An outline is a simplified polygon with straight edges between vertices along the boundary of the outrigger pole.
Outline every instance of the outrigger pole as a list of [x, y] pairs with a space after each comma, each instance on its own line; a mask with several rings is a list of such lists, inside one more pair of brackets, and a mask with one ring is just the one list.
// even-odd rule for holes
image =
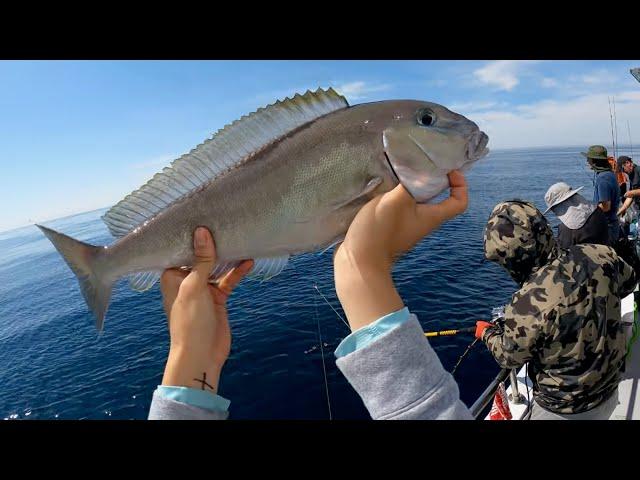
[[608, 97], [609, 106], [610, 118], [611, 132], [612, 138], [612, 142], [614, 157], [617, 157], [616, 150], [616, 141], [615, 143], [613, 116], [611, 106], [611, 99], [612, 98]]
[[613, 107], [614, 130], [615, 132], [615, 143], [616, 147], [615, 152], [615, 158], [619, 157], [618, 156], [619, 150], [618, 151], [619, 145], [617, 133], [617, 118], [615, 101], [615, 97], [612, 97]]

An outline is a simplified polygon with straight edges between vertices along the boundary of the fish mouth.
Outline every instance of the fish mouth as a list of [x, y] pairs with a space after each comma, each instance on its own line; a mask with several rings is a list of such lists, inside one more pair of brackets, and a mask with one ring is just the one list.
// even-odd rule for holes
[[489, 151], [486, 147], [490, 138], [483, 132], [479, 131], [472, 135], [467, 144], [466, 153], [467, 158], [471, 161], [475, 161], [487, 155]]

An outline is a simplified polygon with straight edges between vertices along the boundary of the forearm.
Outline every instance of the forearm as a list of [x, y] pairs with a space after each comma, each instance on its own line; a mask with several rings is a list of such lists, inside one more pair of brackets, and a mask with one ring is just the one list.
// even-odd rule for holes
[[498, 364], [503, 368], [518, 368], [524, 365], [530, 358], [529, 352], [517, 345], [515, 341], [498, 328], [488, 328], [484, 333], [482, 338], [490, 352]]
[[632, 203], [633, 202], [633, 198], [626, 198], [623, 204], [620, 208], [618, 212], [618, 215], [623, 215]]
[[222, 366], [210, 361], [210, 357], [173, 346], [171, 347], [162, 382], [153, 395], [148, 418], [152, 420], [192, 420], [201, 419], [210, 420], [227, 419], [230, 401], [217, 395], [218, 383]]
[[175, 347], [172, 346], [170, 350], [162, 381], [162, 385], [171, 386], [178, 386], [198, 389], [207, 391], [216, 395], [222, 366], [210, 360], [211, 356], [206, 354], [202, 354], [185, 348]]
[[399, 310], [405, 306], [395, 287], [391, 274], [391, 262], [372, 262], [359, 260], [347, 251], [341, 251], [334, 260], [334, 271], [336, 291], [353, 332], [390, 313]]

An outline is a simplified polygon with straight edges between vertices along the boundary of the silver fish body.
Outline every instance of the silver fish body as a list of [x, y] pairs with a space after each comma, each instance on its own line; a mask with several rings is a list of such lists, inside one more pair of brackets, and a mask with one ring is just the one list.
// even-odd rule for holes
[[[196, 226], [205, 226], [213, 232], [220, 269], [244, 259], [264, 259], [261, 269], [264, 276], [272, 276], [282, 270], [288, 256], [323, 249], [342, 238], [359, 209], [374, 196], [389, 191], [401, 181], [419, 202], [429, 200], [448, 186], [446, 173], [454, 169], [465, 169], [486, 154], [487, 137], [474, 123], [436, 104], [408, 100], [378, 102], [337, 109], [294, 128], [270, 143], [251, 147], [251, 136], [244, 136], [246, 154], [212, 179], [199, 183], [197, 178], [184, 179], [194, 185], [193, 189], [133, 228], [112, 245], [105, 247], [89, 246], [41, 226], [79, 278], [84, 297], [96, 315], [98, 328], [102, 326], [113, 282], [126, 275], [138, 274], [138, 290], [149, 288], [165, 268], [191, 265], [193, 260], [192, 235]], [[123, 201], [129, 210], [120, 209], [108, 220], [127, 224], [126, 214], [137, 205], [143, 210], [145, 200], [160, 202], [162, 198], [159, 191], [155, 196], [130, 196]], [[420, 120], [428, 117], [435, 120], [433, 125], [421, 125]], [[165, 189], [172, 189], [170, 182], [164, 182]]]

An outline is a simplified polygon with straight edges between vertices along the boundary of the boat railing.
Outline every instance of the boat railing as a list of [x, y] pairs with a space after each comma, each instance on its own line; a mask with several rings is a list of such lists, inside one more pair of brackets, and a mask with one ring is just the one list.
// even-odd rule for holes
[[486, 408], [493, 399], [496, 392], [501, 382], [505, 381], [510, 376], [510, 369], [502, 368], [494, 379], [487, 387], [470, 408], [472, 416], [476, 419], [481, 419], [480, 417], [484, 412]]
[[[515, 369], [502, 368], [493, 380], [470, 408], [471, 413], [476, 420], [482, 420], [486, 415], [486, 409], [492, 401], [499, 386], [503, 382], [508, 379], [511, 392], [508, 399], [514, 404], [527, 403], [527, 401], [522, 399], [522, 395], [519, 391], [518, 387], [517, 370]], [[525, 415], [528, 411], [528, 407], [525, 413]]]

